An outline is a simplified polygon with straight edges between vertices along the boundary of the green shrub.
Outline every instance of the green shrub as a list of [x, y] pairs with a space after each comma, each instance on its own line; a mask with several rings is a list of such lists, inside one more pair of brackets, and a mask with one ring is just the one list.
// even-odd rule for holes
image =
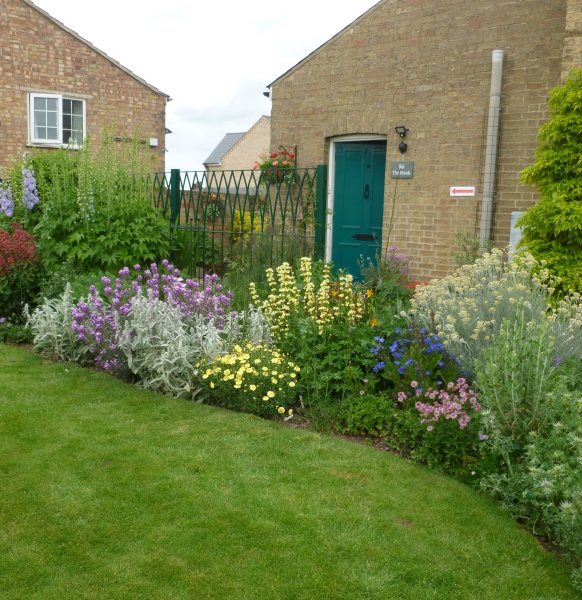
[[562, 290], [582, 291], [582, 164], [579, 159], [582, 152], [582, 70], [572, 71], [564, 84], [550, 91], [549, 107], [552, 118], [539, 129], [539, 145], [534, 164], [525, 169], [521, 175], [522, 182], [536, 186], [540, 196], [538, 203], [526, 211], [516, 224], [524, 229], [518, 248], [525, 248], [556, 277], [561, 279], [560, 286]]
[[558, 385], [555, 391], [556, 417], [543, 428], [528, 434], [521, 461], [512, 465], [507, 464], [503, 472], [490, 475], [481, 482], [482, 487], [501, 501], [516, 519], [525, 524], [536, 534], [545, 536], [561, 547], [576, 569], [573, 578], [578, 588], [582, 590], [580, 578], [582, 561], [582, 472], [579, 467], [582, 462], [582, 402]]
[[353, 435], [363, 435], [382, 436], [388, 434], [390, 416], [394, 409], [392, 401], [386, 393], [366, 393], [362, 389], [359, 393], [353, 394], [346, 397], [338, 410], [338, 419], [336, 423], [336, 429], [341, 433]]
[[41, 213], [35, 229], [43, 262], [49, 272], [55, 270], [65, 261], [71, 261], [73, 268], [86, 272], [115, 271], [128, 264], [152, 262], [167, 255], [169, 246], [168, 224], [152, 205], [148, 175], [149, 165], [144, 151], [134, 144], [123, 144], [115, 150], [113, 137], [105, 133], [103, 145], [93, 153], [89, 139], [79, 151], [74, 153], [66, 149], [37, 155], [33, 160], [38, 183]]

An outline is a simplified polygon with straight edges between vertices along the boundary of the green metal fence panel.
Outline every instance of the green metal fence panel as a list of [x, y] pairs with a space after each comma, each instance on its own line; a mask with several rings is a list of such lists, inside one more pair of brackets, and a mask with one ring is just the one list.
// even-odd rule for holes
[[327, 199], [327, 165], [318, 165], [316, 169], [316, 202], [314, 212], [315, 216], [314, 233], [314, 254], [316, 259], [323, 260], [325, 255], [325, 222]]
[[316, 224], [316, 197], [319, 169], [307, 169], [288, 169], [217, 171], [185, 171], [173, 170], [169, 173], [158, 173], [153, 176], [153, 203], [169, 221], [172, 260], [180, 268], [196, 274], [215, 272], [222, 276], [228, 270], [275, 266], [285, 261], [292, 262], [303, 256], [314, 256]]

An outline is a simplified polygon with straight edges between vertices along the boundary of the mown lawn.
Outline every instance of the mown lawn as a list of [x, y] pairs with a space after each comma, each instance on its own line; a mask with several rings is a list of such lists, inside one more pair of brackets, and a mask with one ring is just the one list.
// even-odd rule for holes
[[565, 569], [489, 499], [452, 480], [382, 452], [224, 410], [145, 392], [107, 376], [71, 365], [52, 364], [21, 349], [0, 345], [0, 599], [79, 599], [294, 599], [463, 599], [496, 600], [577, 598]]

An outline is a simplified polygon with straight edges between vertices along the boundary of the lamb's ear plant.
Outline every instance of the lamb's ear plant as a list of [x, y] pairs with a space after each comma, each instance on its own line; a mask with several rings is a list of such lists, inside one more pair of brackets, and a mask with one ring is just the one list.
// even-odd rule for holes
[[28, 305], [25, 306], [25, 314], [27, 318], [27, 326], [30, 326], [34, 336], [33, 342], [34, 346], [34, 351], [53, 360], [68, 362], [80, 360], [89, 349], [78, 340], [72, 328], [73, 320], [73, 311], [77, 305], [72, 297], [70, 286], [67, 282], [65, 290], [61, 297], [49, 300], [45, 298], [43, 303], [30, 314]]

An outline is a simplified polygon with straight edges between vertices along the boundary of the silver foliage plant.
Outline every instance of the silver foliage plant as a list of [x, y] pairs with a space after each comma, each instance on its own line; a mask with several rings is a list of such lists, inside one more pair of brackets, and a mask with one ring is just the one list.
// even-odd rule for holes
[[198, 364], [203, 359], [207, 365], [214, 362], [217, 356], [229, 353], [234, 345], [244, 340], [254, 345], [261, 342], [270, 344], [270, 333], [268, 324], [261, 311], [252, 307], [248, 311], [226, 315], [222, 328], [218, 328], [214, 320], [205, 319], [203, 315], [193, 315], [184, 319], [179, 307], [174, 307], [171, 303], [143, 295], [140, 291], [134, 300], [120, 339], [120, 347], [127, 359], [129, 367], [138, 378], [144, 388], [181, 397], [195, 398], [199, 390], [197, 386]]
[[422, 327], [436, 331], [449, 352], [461, 359], [464, 368], [474, 375], [474, 361], [481, 357], [483, 350], [492, 346], [505, 320], [513, 321], [521, 310], [527, 315], [529, 326], [541, 319], [549, 324], [549, 336], [553, 344], [553, 358], [567, 359], [572, 356], [582, 357], [582, 302], [579, 294], [573, 294], [553, 302], [554, 289], [547, 271], [543, 270], [537, 273], [538, 262], [527, 252], [508, 262], [503, 251], [493, 249], [469, 265], [463, 266], [452, 275], [418, 288], [413, 298], [408, 316]]
[[[214, 363], [217, 356], [230, 353], [235, 345], [244, 343], [272, 345], [269, 325], [261, 310], [250, 305], [247, 311], [226, 315], [220, 329], [214, 319], [207, 319], [203, 314], [194, 314], [184, 318], [179, 306], [144, 294], [140, 290], [132, 302], [132, 306], [120, 335], [119, 347], [127, 359], [129, 368], [137, 377], [141, 387], [177, 397], [194, 398], [198, 393], [198, 363], [203, 360], [206, 365]], [[50, 359], [68, 362], [80, 360], [89, 348], [79, 340], [73, 328], [73, 311], [78, 304], [71, 297], [70, 285], [68, 283], [64, 294], [58, 299], [47, 300], [30, 315], [27, 305], [25, 312], [34, 335], [34, 350]]]
[[79, 360], [88, 349], [81, 343], [72, 328], [73, 320], [72, 314], [76, 304], [71, 295], [70, 284], [67, 284], [64, 294], [59, 298], [49, 300], [45, 298], [43, 304], [38, 306], [31, 315], [27, 304], [24, 310], [27, 319], [27, 323], [31, 328], [33, 335], [34, 351], [53, 360], [67, 362]]

